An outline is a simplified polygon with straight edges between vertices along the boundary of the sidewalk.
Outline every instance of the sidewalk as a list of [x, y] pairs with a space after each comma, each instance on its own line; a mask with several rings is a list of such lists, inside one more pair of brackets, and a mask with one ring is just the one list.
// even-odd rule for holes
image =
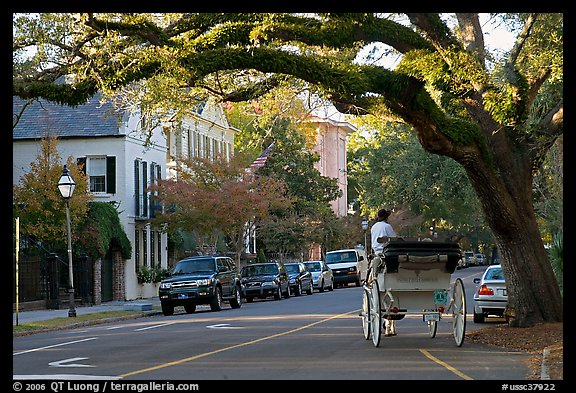
[[[78, 315], [110, 311], [121, 311], [125, 310], [144, 311], [153, 310], [156, 306], [160, 307], [160, 302], [157, 296], [153, 298], [141, 299], [126, 301], [113, 301], [101, 303], [100, 305], [84, 306], [79, 306], [75, 307], [77, 316]], [[67, 318], [68, 316], [69, 308], [52, 310], [46, 309], [19, 311], [18, 315], [14, 310], [13, 315], [13, 325], [16, 325], [16, 320], [18, 317], [18, 324], [22, 324], [62, 317]]]

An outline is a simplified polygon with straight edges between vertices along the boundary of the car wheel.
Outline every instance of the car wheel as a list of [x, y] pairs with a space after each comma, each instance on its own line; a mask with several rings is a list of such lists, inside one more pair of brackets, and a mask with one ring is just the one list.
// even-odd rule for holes
[[476, 323], [484, 323], [485, 321], [485, 317], [483, 313], [478, 314], [475, 312], [474, 311], [473, 318], [473, 322]]
[[232, 308], [240, 308], [242, 303], [241, 288], [237, 285], [235, 289], [235, 291], [234, 298], [230, 300], [230, 304]]
[[296, 287], [295, 292], [295, 296], [299, 296], [303, 293], [301, 283], [299, 283]]
[[194, 304], [186, 304], [184, 307], [186, 313], [190, 314], [195, 312], [196, 308], [196, 305]]
[[161, 305], [161, 307], [163, 315], [168, 316], [170, 316], [174, 314], [174, 306], [171, 304], [166, 302], [162, 302]]
[[324, 281], [323, 279], [319, 287], [319, 292], [324, 292]]
[[290, 285], [287, 285], [287, 288], [285, 293], [285, 297], [286, 299], [291, 297], [291, 290]]
[[214, 296], [210, 302], [210, 306], [212, 311], [220, 311], [222, 308], [222, 295], [220, 287], [216, 287]]
[[281, 286], [278, 286], [277, 291], [274, 296], [275, 301], [276, 300], [280, 300], [282, 297], [282, 295]]

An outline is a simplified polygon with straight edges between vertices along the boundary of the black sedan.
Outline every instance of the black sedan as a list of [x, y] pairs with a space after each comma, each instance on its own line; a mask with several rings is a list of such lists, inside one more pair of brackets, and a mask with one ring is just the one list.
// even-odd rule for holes
[[285, 266], [289, 276], [290, 285], [292, 293], [296, 296], [298, 296], [305, 292], [309, 295], [313, 295], [313, 279], [312, 274], [304, 263], [300, 262], [292, 262], [290, 263], [286, 263]]
[[288, 275], [286, 270], [283, 264], [278, 262], [271, 262], [267, 263], [256, 263], [247, 265], [242, 268], [240, 273], [243, 286], [243, 293], [247, 302], [252, 302], [254, 298], [259, 298], [263, 299], [269, 297], [274, 297], [277, 301], [283, 298], [289, 298], [291, 294]]

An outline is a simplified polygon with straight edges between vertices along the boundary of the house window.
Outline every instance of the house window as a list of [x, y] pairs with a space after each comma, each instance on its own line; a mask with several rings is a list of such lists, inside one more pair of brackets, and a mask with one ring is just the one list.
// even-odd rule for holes
[[114, 194], [116, 191], [116, 156], [88, 156], [78, 158], [77, 163], [83, 167], [83, 173], [89, 177], [89, 190], [93, 193], [105, 193]]

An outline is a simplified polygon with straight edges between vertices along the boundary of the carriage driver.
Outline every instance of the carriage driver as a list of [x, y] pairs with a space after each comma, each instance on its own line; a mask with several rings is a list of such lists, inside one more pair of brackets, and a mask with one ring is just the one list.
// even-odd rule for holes
[[[380, 209], [377, 214], [377, 222], [371, 227], [371, 243], [374, 258], [369, 262], [367, 279], [371, 282], [377, 270], [372, 271], [372, 266], [379, 266], [381, 262], [380, 255], [383, 251], [385, 241], [389, 238], [395, 238], [397, 236], [392, 226], [387, 221], [391, 213], [391, 210]], [[385, 319], [386, 330], [384, 336], [396, 336], [395, 320], [391, 320]], [[385, 240], [382, 243], [377, 240]]]

